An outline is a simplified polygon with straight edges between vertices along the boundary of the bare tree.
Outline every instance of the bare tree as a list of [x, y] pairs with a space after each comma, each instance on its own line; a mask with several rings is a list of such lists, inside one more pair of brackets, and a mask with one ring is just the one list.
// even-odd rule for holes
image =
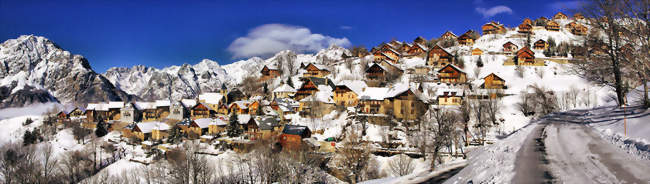
[[474, 127], [478, 129], [479, 135], [479, 143], [483, 143], [486, 136], [488, 130], [491, 126], [488, 122], [487, 114], [486, 111], [487, 107], [487, 103], [480, 100], [480, 99], [476, 99], [471, 103], [471, 107], [475, 118]]
[[47, 143], [47, 144], [43, 146], [40, 152], [42, 155], [41, 161], [42, 171], [42, 178], [40, 182], [43, 183], [50, 183], [53, 181], [52, 178], [55, 178], [56, 171], [56, 167], [58, 164], [58, 160], [54, 155], [53, 148], [51, 144]]
[[[604, 51], [604, 55], [592, 54], [588, 54], [588, 60], [608, 60], [611, 66], [609, 69], [614, 76], [613, 86], [617, 95], [617, 101], [619, 105], [625, 104], [624, 95], [625, 97], [626, 90], [623, 84], [623, 76], [621, 70], [621, 62], [622, 58], [621, 49], [624, 43], [621, 33], [625, 30], [619, 21], [623, 18], [627, 16], [622, 10], [625, 5], [624, 1], [610, 0], [592, 0], [583, 4], [582, 11], [583, 15], [589, 20], [588, 23], [594, 30], [590, 36], [591, 41], [587, 42], [589, 48], [596, 49]], [[612, 83], [603, 80], [603, 83], [610, 84]]]
[[362, 178], [363, 172], [367, 169], [368, 163], [370, 159], [370, 151], [367, 143], [361, 142], [360, 137], [355, 131], [348, 131], [345, 142], [339, 151], [339, 158], [338, 162], [342, 169], [344, 173], [348, 174], [345, 179], [349, 182], [353, 184], [359, 182]]
[[432, 119], [427, 122], [433, 125], [431, 131], [433, 135], [433, 138], [430, 143], [432, 152], [431, 157], [431, 162], [430, 169], [434, 170], [437, 162], [442, 164], [442, 160], [440, 156], [440, 151], [445, 147], [449, 148], [452, 144], [452, 133], [458, 120], [457, 114], [451, 111], [448, 111], [443, 108], [438, 109], [433, 109], [428, 112], [432, 114], [431, 115]]
[[414, 171], [414, 167], [413, 160], [408, 156], [404, 154], [399, 154], [394, 159], [389, 162], [389, 168], [393, 175], [398, 176], [403, 176], [409, 174]]

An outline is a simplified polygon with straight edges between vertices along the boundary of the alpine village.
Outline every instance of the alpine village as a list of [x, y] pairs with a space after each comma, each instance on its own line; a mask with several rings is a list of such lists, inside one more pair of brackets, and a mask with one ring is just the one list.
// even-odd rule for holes
[[[584, 18], [580, 13], [570, 15], [559, 12], [549, 18], [525, 19], [516, 27], [508, 27], [495, 21], [487, 22], [477, 30], [468, 30], [464, 33], [442, 32], [438, 38], [417, 37], [412, 40], [393, 40], [388, 37], [384, 43], [368, 48], [357, 46], [347, 49], [333, 45], [312, 57], [283, 52], [262, 62], [261, 69], [243, 72], [242, 81], [221, 83], [195, 96], [172, 96], [160, 99], [140, 98], [118, 101], [73, 102], [48, 110], [41, 124], [22, 134], [23, 144], [74, 139], [61, 145], [73, 145], [62, 149], [78, 150], [58, 158], [62, 181], [48, 181], [44, 183], [340, 183], [345, 182], [354, 183], [381, 178], [406, 176], [424, 170], [431, 171], [466, 161], [472, 152], [488, 145], [496, 144], [498, 139], [514, 133], [528, 121], [558, 111], [581, 107], [594, 107], [602, 103], [596, 96], [608, 90], [568, 81], [584, 80], [569, 73], [580, 66], [593, 65], [598, 63], [586, 63], [586, 57], [608, 57], [607, 47], [593, 47], [588, 38], [595, 21], [608, 21]], [[634, 52], [633, 44], [622, 46], [622, 53]], [[627, 86], [639, 86], [642, 81], [629, 81]], [[134, 171], [122, 172], [123, 168], [139, 168]], [[26, 119], [26, 125], [36, 120]], [[121, 178], [111, 178], [116, 172]], [[41, 183], [25, 179], [26, 183]], [[282, 59], [284, 53], [291, 59]]]

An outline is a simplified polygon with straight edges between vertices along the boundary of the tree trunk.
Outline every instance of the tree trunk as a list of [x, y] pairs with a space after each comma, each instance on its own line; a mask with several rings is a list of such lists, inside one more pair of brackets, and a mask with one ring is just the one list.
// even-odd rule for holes
[[646, 77], [647, 77], [645, 73], [647, 71], [643, 70], [642, 79], [644, 91], [644, 95], [643, 104], [645, 108], [649, 108], [650, 106], [650, 100], [648, 96], [648, 88], [647, 84], [648, 82]]

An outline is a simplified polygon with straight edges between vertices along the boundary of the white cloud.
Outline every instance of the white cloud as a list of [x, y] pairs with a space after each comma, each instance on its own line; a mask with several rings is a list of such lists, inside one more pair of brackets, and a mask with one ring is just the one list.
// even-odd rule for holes
[[338, 27], [343, 30], [348, 30], [353, 28], [351, 26], [347, 26], [343, 25], [343, 26]]
[[299, 26], [280, 24], [265, 24], [251, 29], [246, 36], [235, 39], [227, 49], [233, 56], [233, 58], [241, 58], [257, 56], [269, 56], [283, 50], [292, 50], [298, 52], [315, 52], [334, 44], [339, 46], [346, 47], [351, 45], [350, 41], [346, 38], [336, 38], [320, 34], [313, 33], [307, 28]]
[[488, 9], [480, 7], [476, 7], [475, 9], [478, 13], [482, 14], [484, 18], [488, 18], [496, 15], [501, 13], [505, 13], [512, 14], [513, 10], [507, 6], [499, 5], [500, 6], [495, 6]]

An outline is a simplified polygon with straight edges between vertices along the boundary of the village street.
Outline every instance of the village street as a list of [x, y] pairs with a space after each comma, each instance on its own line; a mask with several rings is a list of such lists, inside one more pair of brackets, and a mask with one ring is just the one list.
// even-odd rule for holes
[[533, 130], [527, 136], [517, 154], [515, 165], [515, 175], [511, 183], [546, 183], [550, 182], [567, 183], [649, 183], [650, 160], [645, 160], [627, 153], [601, 137], [594, 129], [583, 124], [579, 114], [565, 113], [557, 113], [536, 124]]

